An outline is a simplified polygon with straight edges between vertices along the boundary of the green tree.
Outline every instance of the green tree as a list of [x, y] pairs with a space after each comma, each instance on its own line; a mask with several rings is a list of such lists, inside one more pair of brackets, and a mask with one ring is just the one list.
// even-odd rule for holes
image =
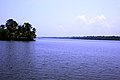
[[[36, 33], [35, 35], [36, 29], [31, 27], [33, 26], [29, 23], [28, 22], [23, 24], [24, 25], [18, 25], [18, 23], [12, 19], [9, 19], [7, 20], [5, 25], [0, 25], [0, 40], [25, 40], [29, 41], [34, 39], [35, 37], [36, 39]], [[31, 30], [32, 28], [32, 32]]]
[[24, 25], [23, 25], [26, 31], [31, 31], [32, 25], [31, 24], [27, 22], [28, 23], [24, 23]]
[[8, 19], [6, 22], [6, 26], [7, 28], [10, 32], [14, 32], [15, 31], [17, 26], [18, 26], [18, 23], [12, 19]]

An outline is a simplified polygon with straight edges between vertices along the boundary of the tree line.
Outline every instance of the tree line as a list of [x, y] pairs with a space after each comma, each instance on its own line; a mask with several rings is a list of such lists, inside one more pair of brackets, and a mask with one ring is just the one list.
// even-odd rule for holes
[[82, 37], [71, 37], [71, 39], [82, 39], [95, 40], [120, 40], [120, 36], [84, 36]]
[[40, 37], [43, 38], [50, 38], [63, 39], [79, 39], [92, 40], [120, 40], [120, 36], [82, 36], [84, 37], [78, 36], [75, 36], [71, 37]]
[[36, 34], [36, 29], [32, 27], [32, 26], [29, 22], [25, 22], [23, 25], [19, 25], [16, 21], [12, 19], [8, 19], [5, 24], [6, 25], [2, 24], [0, 26], [0, 40], [19, 40], [17, 41], [21, 40], [19, 41], [23, 40], [28, 41], [34, 40], [35, 37], [36, 39], [36, 35], [35, 32]]

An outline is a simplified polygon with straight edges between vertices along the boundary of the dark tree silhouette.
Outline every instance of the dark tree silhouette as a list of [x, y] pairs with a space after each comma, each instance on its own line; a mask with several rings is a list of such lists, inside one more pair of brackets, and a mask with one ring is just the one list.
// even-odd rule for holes
[[[29, 23], [25, 23], [22, 25], [18, 25], [18, 23], [12, 19], [9, 19], [7, 20], [5, 25], [0, 25], [0, 40], [24, 40], [29, 41], [34, 40], [35, 37], [36, 39], [36, 33], [35, 35], [36, 30], [37, 29], [31, 27], [33, 26]], [[34, 31], [32, 30], [34, 29]]]
[[36, 31], [36, 29], [34, 27], [33, 30], [34, 34]]
[[5, 27], [5, 25], [0, 25], [0, 28], [4, 29]]

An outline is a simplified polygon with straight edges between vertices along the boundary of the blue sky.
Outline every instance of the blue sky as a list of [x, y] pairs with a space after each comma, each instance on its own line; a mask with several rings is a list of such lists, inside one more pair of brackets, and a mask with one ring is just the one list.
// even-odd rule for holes
[[120, 0], [0, 0], [1, 5], [0, 6], [0, 24], [4, 24], [5, 23], [7, 19], [12, 18], [18, 22], [19, 24], [23, 24], [25, 22], [30, 22], [34, 28], [35, 27], [37, 30], [37, 36], [77, 36], [96, 35], [120, 35]]

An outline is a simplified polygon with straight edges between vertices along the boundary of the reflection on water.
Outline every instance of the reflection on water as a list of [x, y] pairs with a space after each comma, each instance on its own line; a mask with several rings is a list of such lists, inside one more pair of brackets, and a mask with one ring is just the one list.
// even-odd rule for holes
[[0, 80], [15, 80], [13, 79], [19, 80], [16, 78], [20, 78], [20, 79], [21, 80], [21, 78], [25, 77], [25, 75], [29, 73], [29, 71], [31, 68], [32, 66], [33, 68], [32, 64], [32, 60], [33, 60], [32, 56], [34, 49], [35, 48], [30, 46], [35, 46], [30, 44], [32, 43], [28, 42], [19, 42], [11, 41], [9, 42], [5, 41], [1, 41], [0, 44], [1, 44], [0, 48], [1, 50], [0, 55], [1, 53], [0, 58], [0, 63], [1, 61], [0, 68], [0, 78], [1, 78]]
[[7, 41], [0, 41], [0, 80], [119, 80], [120, 78], [120, 51], [119, 53], [120, 47], [120, 42], [118, 41], [104, 41], [76, 40], [69, 40], [62, 39], [64, 40], [56, 39], [41, 39], [34, 42], [27, 42]]

